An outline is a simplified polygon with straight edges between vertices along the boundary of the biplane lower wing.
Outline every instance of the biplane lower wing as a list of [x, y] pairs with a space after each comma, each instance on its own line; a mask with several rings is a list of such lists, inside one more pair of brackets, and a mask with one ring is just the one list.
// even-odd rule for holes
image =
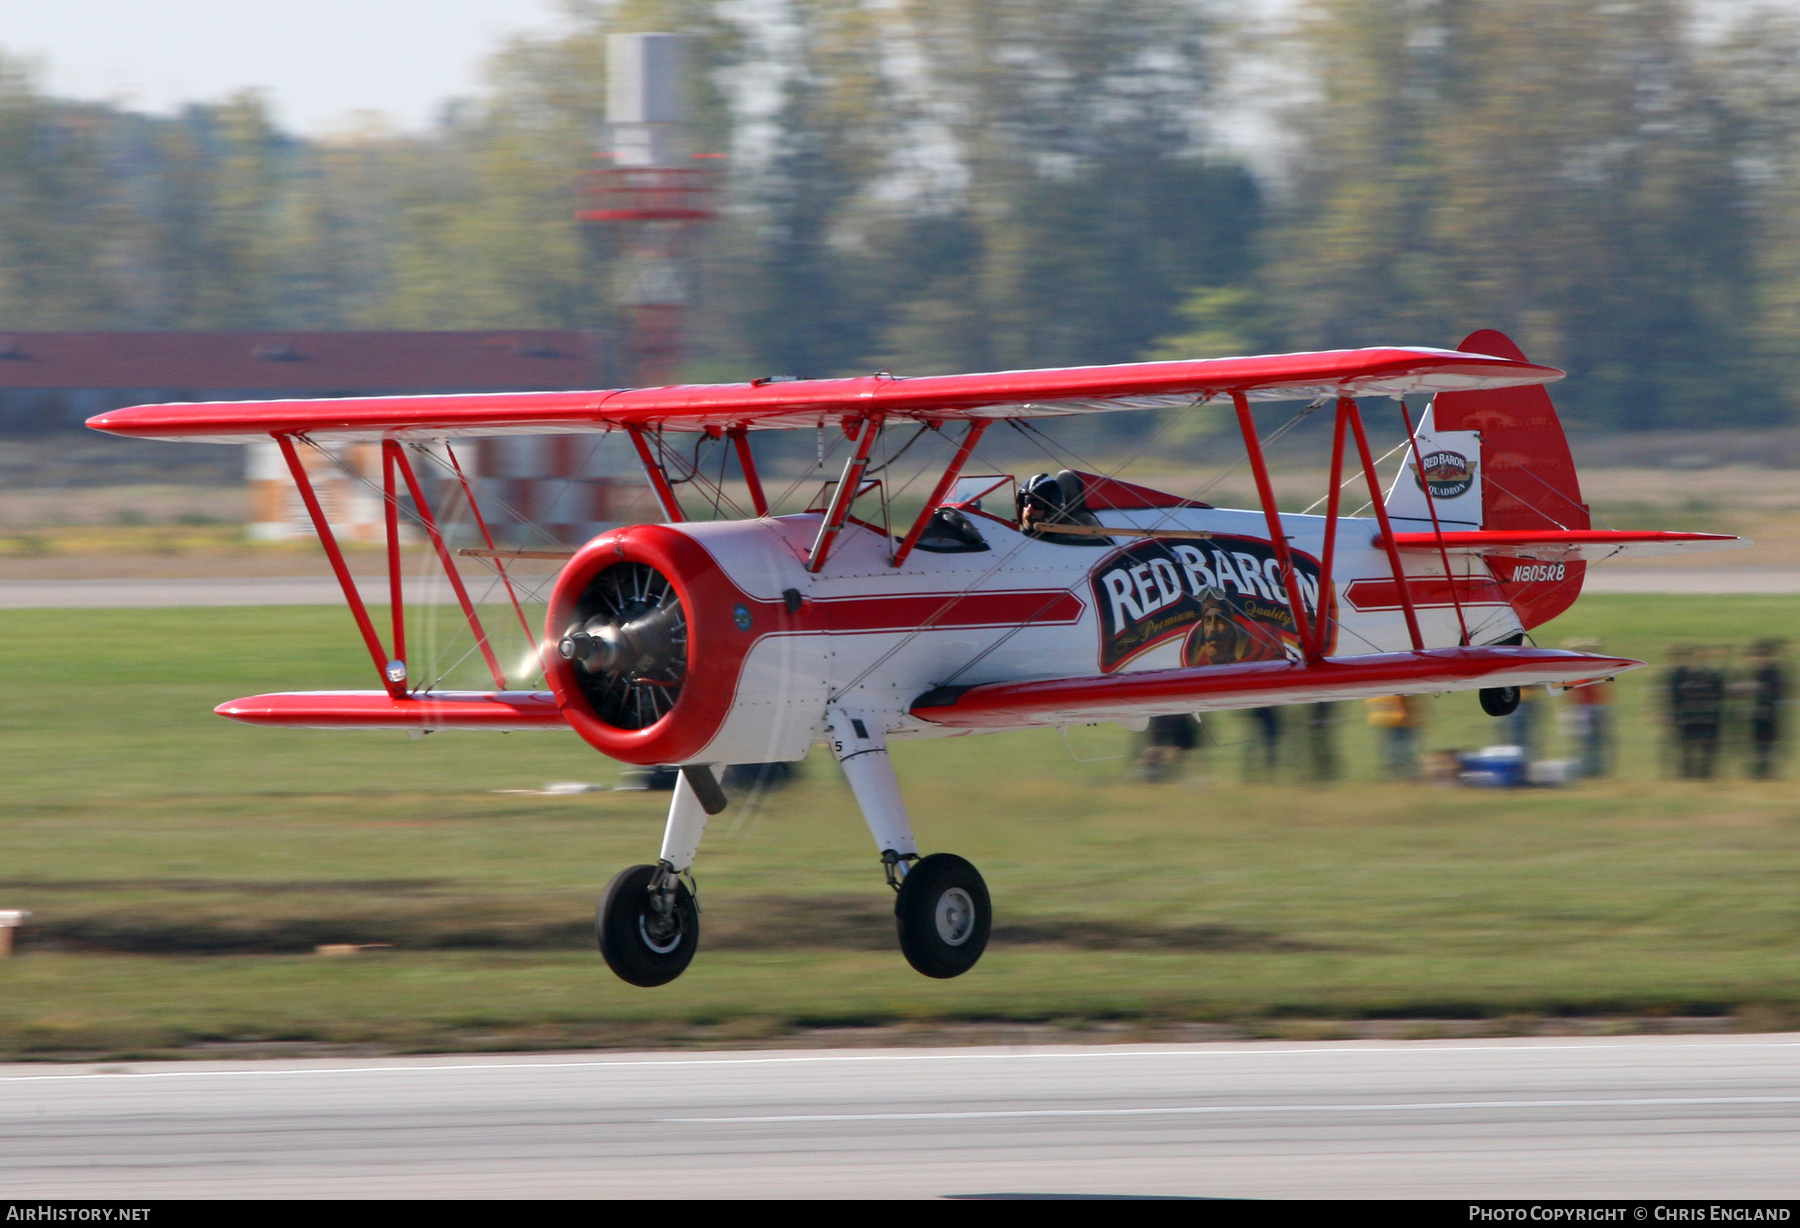
[[1524, 685], [1571, 683], [1609, 676], [1642, 666], [1637, 660], [1557, 650], [1514, 647], [1467, 647], [1331, 658], [1311, 663], [1281, 661], [937, 689], [920, 696], [911, 707], [912, 716], [938, 725], [970, 729], [1073, 725], [1168, 714]]
[[1395, 547], [1403, 551], [1437, 551], [1441, 547], [1450, 553], [1553, 561], [1580, 560], [1596, 561], [1625, 556], [1639, 557], [1689, 552], [1746, 548], [1753, 543], [1732, 535], [1687, 532], [1595, 530], [1480, 530], [1472, 531], [1446, 531], [1440, 535], [1432, 532], [1398, 532], [1393, 535]]
[[233, 700], [214, 708], [217, 715], [251, 725], [341, 730], [376, 729], [424, 732], [455, 729], [501, 732], [569, 728], [553, 693], [533, 691], [439, 691], [395, 697], [383, 691], [327, 691], [266, 694]]

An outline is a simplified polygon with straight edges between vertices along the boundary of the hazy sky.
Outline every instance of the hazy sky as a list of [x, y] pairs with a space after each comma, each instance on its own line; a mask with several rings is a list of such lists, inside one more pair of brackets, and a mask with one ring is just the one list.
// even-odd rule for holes
[[478, 92], [482, 60], [513, 34], [560, 28], [558, 0], [0, 0], [0, 50], [40, 60], [49, 90], [59, 96], [117, 101], [136, 109], [167, 113], [188, 102], [216, 100], [247, 86], [265, 91], [282, 126], [306, 134], [343, 127], [350, 112], [381, 111], [406, 128], [424, 127], [446, 99]]

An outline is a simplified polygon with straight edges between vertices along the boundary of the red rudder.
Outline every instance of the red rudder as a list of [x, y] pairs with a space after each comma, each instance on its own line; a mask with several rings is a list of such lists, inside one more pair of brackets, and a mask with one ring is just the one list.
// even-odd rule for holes
[[[1542, 384], [1484, 391], [1440, 393], [1434, 400], [1433, 423], [1436, 429], [1480, 431], [1483, 528], [1495, 530], [1587, 529], [1591, 527], [1588, 508], [1582, 501], [1574, 463], [1555, 408]], [[1487, 562], [1526, 629], [1548, 621], [1571, 606], [1581, 591], [1586, 565], [1578, 560], [1546, 564], [1541, 560], [1492, 556]], [[1509, 337], [1495, 330], [1478, 330], [1463, 341], [1458, 350], [1525, 361], [1525, 356]]]

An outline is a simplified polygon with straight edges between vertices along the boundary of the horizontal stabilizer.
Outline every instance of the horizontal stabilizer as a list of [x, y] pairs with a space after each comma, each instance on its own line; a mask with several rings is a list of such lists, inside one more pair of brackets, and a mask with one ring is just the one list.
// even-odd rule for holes
[[[1747, 548], [1754, 543], [1743, 538], [1720, 534], [1660, 531], [1577, 530], [1505, 530], [1447, 531], [1442, 534], [1442, 546], [1451, 553], [1556, 561], [1580, 560], [1597, 561], [1624, 556], [1640, 557], [1699, 551]], [[1400, 550], [1437, 552], [1440, 536], [1432, 532], [1394, 533], [1395, 544]], [[1374, 546], [1382, 549], [1383, 542], [1377, 537]]]
[[912, 705], [912, 716], [938, 725], [969, 729], [1073, 725], [1170, 714], [1510, 686], [1580, 682], [1638, 668], [1644, 663], [1630, 659], [1537, 648], [1495, 646], [1451, 648], [1330, 658], [1314, 664], [1280, 661], [938, 689], [920, 696]]
[[425, 692], [397, 699], [381, 691], [326, 691], [266, 694], [229, 701], [215, 708], [216, 714], [243, 723], [266, 726], [326, 729], [387, 729], [423, 732], [454, 729], [512, 731], [569, 728], [552, 692], [529, 691], [481, 692], [467, 691]]

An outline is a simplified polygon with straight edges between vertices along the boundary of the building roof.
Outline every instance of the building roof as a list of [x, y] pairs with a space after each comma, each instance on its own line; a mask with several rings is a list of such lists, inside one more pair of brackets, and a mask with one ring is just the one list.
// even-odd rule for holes
[[483, 331], [81, 332], [27, 332], [0, 334], [0, 389], [119, 389], [374, 392], [583, 389], [609, 386], [605, 334], [573, 330], [487, 330]]

